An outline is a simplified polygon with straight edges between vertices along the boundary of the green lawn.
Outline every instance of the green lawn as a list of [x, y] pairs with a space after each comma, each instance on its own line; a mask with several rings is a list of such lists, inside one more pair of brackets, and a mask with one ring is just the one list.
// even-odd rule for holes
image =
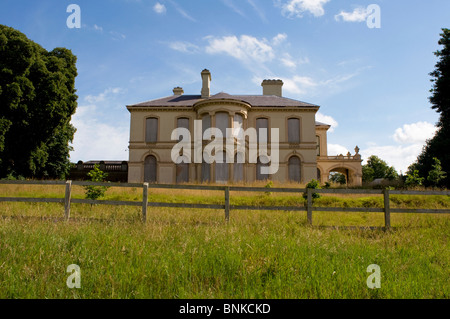
[[[391, 214], [392, 230], [361, 228], [367, 226], [384, 226], [384, 216], [379, 213], [354, 213], [314, 212], [314, 228], [307, 225], [305, 212], [252, 211], [231, 211], [230, 222], [225, 222], [223, 210], [210, 210], [149, 208], [147, 224], [141, 223], [141, 208], [135, 207], [72, 205], [72, 220], [68, 222], [45, 217], [63, 217], [64, 211], [62, 204], [0, 203], [0, 298], [289, 298], [450, 298], [450, 251], [449, 247], [450, 215]], [[214, 192], [153, 190], [150, 197], [151, 201], [223, 203], [223, 192]], [[274, 204], [304, 205], [301, 194], [232, 194], [232, 204]], [[0, 196], [63, 197], [64, 187], [0, 185]], [[393, 196], [391, 207], [449, 208], [449, 196]], [[316, 205], [325, 206], [382, 205], [382, 197], [352, 196], [335, 197], [323, 196]], [[136, 200], [142, 198], [141, 189], [109, 189], [105, 199]], [[381, 289], [369, 289], [365, 283], [369, 275], [366, 270], [372, 263], [381, 267]], [[79, 264], [81, 271], [81, 289], [69, 289], [65, 282], [70, 275], [66, 270], [70, 264]], [[83, 189], [74, 187], [74, 197], [83, 198]], [[353, 228], [327, 226], [363, 226]]]

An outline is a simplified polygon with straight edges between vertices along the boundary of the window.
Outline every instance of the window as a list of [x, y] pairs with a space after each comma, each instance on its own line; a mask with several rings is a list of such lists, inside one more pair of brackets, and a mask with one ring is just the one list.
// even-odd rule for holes
[[316, 136], [316, 140], [317, 146], [316, 144], [317, 150], [317, 156], [320, 156], [320, 137], [318, 136]]
[[229, 117], [228, 113], [222, 112], [218, 112], [220, 113], [216, 113], [215, 118], [216, 128], [217, 128], [222, 132], [222, 136], [225, 137], [226, 137], [226, 130], [229, 126]]
[[[269, 175], [267, 174], [263, 174], [261, 171], [262, 167], [268, 167], [269, 165], [269, 159], [265, 156], [259, 156], [256, 165], [256, 180], [261, 181], [269, 179]], [[268, 162], [266, 163], [261, 163], [263, 162]], [[262, 158], [263, 160], [263, 161], [261, 160]]]
[[224, 151], [220, 151], [217, 153], [218, 157], [218, 158], [222, 158], [222, 163], [220, 163], [216, 162], [215, 167], [215, 178], [217, 183], [224, 183], [228, 182], [229, 173], [228, 172], [228, 164], [226, 161], [226, 154]]
[[320, 183], [321, 179], [321, 172], [319, 168], [317, 168], [317, 179]]
[[184, 128], [188, 130], [190, 129], [189, 126], [189, 118], [178, 118], [177, 121], [177, 128]]
[[239, 182], [244, 180], [243, 164], [245, 159], [244, 156], [245, 155], [241, 153], [237, 153], [235, 156], [234, 163], [233, 178], [235, 182]]
[[[268, 133], [268, 119], [266, 118], [258, 118], [256, 121], [256, 128], [258, 139], [258, 143], [268, 143]], [[266, 133], [265, 134], [263, 132], [260, 133], [260, 129], [266, 129]], [[263, 134], [265, 135], [261, 136], [261, 140], [260, 138], [260, 134]]]
[[156, 183], [157, 181], [157, 162], [156, 157], [152, 156], [147, 156], [144, 162], [144, 182], [151, 183]]
[[291, 143], [300, 143], [300, 120], [297, 118], [291, 118], [289, 119], [288, 120], [288, 142]]
[[202, 118], [202, 134], [204, 134], [204, 133], [207, 129], [211, 127], [211, 116], [209, 115], [204, 115]]
[[158, 119], [156, 118], [147, 118], [146, 121], [146, 131], [145, 142], [148, 143], [154, 143], [157, 141], [158, 125]]
[[236, 114], [234, 115], [233, 128], [233, 137], [238, 138], [236, 139], [242, 140], [244, 136], [243, 127], [243, 116], [240, 114]]
[[289, 180], [291, 181], [300, 183], [301, 181], [301, 163], [300, 159], [296, 156], [292, 156], [289, 160], [288, 166]]

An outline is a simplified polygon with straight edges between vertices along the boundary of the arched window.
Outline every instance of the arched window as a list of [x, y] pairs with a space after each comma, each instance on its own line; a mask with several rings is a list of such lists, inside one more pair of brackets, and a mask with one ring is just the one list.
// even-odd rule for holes
[[300, 120], [297, 118], [291, 118], [289, 119], [288, 120], [288, 142], [291, 143], [300, 143]]
[[288, 166], [289, 180], [293, 182], [296, 182], [300, 183], [301, 181], [301, 161], [297, 156], [293, 156], [289, 159]]
[[265, 155], [264, 157], [263, 155], [258, 157], [256, 165], [256, 180], [260, 181], [269, 179], [269, 175], [267, 174], [263, 174], [262, 171], [262, 167], [268, 167], [269, 165], [269, 160]]
[[245, 159], [244, 154], [240, 153], [238, 153], [235, 155], [234, 164], [233, 177], [235, 182], [239, 182], [244, 180], [244, 174], [243, 167]]
[[[189, 126], [189, 118], [178, 118], [177, 121], [177, 128], [184, 128], [188, 130], [190, 129]], [[180, 142], [181, 138], [179, 135], [179, 140]]]
[[226, 153], [223, 151], [219, 151], [217, 154], [217, 158], [222, 158], [222, 163], [215, 162], [215, 179], [217, 183], [224, 183], [228, 182], [229, 174], [228, 165], [229, 165], [226, 161]]
[[317, 179], [320, 183], [321, 179], [321, 172], [319, 168], [317, 168]]
[[157, 181], [157, 161], [155, 156], [150, 155], [145, 158], [144, 165], [144, 182], [151, 183], [156, 183]]
[[157, 142], [158, 130], [158, 118], [154, 118], [152, 117], [146, 119], [146, 129], [145, 142], [148, 143], [153, 143]]

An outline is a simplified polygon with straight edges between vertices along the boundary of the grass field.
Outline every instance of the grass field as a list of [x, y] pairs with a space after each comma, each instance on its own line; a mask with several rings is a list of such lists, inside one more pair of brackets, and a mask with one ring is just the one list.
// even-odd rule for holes
[[[72, 205], [70, 222], [62, 222], [64, 210], [61, 204], [0, 203], [0, 298], [285, 298], [450, 298], [450, 251], [449, 247], [450, 215], [391, 214], [392, 231], [385, 232], [380, 228], [370, 229], [366, 226], [384, 226], [384, 215], [379, 213], [354, 213], [314, 212], [314, 228], [307, 225], [305, 212], [257, 211], [231, 211], [230, 221], [225, 223], [223, 210], [166, 209], [149, 209], [147, 224], [141, 223], [141, 208], [135, 207]], [[149, 201], [223, 204], [223, 192], [152, 190]], [[231, 205], [305, 205], [301, 194], [231, 193]], [[64, 197], [64, 186], [36, 186], [0, 185], [0, 196], [47, 197]], [[391, 207], [422, 208], [450, 208], [450, 196], [399, 196], [391, 196]], [[383, 207], [383, 198], [379, 196], [344, 195], [346, 196], [324, 196], [316, 202], [318, 206]], [[104, 199], [117, 200], [139, 200], [143, 197], [140, 189], [111, 188]], [[381, 289], [369, 289], [365, 283], [369, 275], [366, 270], [372, 263], [381, 267]], [[81, 271], [81, 289], [69, 289], [65, 282], [70, 275], [66, 270], [70, 264], [79, 264]], [[83, 187], [73, 187], [73, 198], [84, 198]], [[343, 226], [362, 226], [351, 229]]]

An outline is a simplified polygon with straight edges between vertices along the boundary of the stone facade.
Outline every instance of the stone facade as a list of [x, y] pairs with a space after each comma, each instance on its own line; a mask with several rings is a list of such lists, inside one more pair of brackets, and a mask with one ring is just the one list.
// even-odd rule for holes
[[[226, 93], [210, 94], [211, 73], [204, 69], [201, 73], [202, 79], [201, 95], [184, 95], [184, 90], [179, 87], [174, 88], [173, 95], [163, 98], [126, 106], [131, 115], [128, 172], [128, 182], [180, 183], [211, 182], [223, 183], [242, 182], [251, 182], [263, 179], [268, 179], [281, 182], [290, 181], [305, 183], [318, 178], [324, 183], [332, 170], [345, 173], [350, 185], [361, 185], [362, 170], [360, 154], [329, 157], [327, 153], [327, 131], [330, 126], [315, 121], [315, 115], [320, 106], [282, 97], [283, 82], [279, 80], [263, 80], [263, 95], [230, 95]], [[195, 163], [193, 159], [196, 145], [203, 149], [211, 141], [203, 141], [200, 146], [195, 144], [193, 137], [191, 143], [192, 157], [189, 163], [175, 164], [170, 153], [179, 140], [172, 140], [173, 131], [178, 128], [187, 128], [194, 136], [196, 120], [201, 121], [203, 129], [211, 127], [236, 129], [239, 125], [244, 131], [250, 128], [267, 128], [269, 132], [267, 138], [269, 154], [276, 141], [271, 132], [271, 128], [279, 128], [279, 169], [275, 174], [269, 175], [258, 174], [263, 163], [251, 161], [250, 157], [249, 140], [244, 144], [245, 152], [238, 154], [236, 146], [233, 150], [222, 148], [223, 155], [234, 159], [233, 163]], [[241, 157], [245, 159], [245, 163], [238, 163]]]

